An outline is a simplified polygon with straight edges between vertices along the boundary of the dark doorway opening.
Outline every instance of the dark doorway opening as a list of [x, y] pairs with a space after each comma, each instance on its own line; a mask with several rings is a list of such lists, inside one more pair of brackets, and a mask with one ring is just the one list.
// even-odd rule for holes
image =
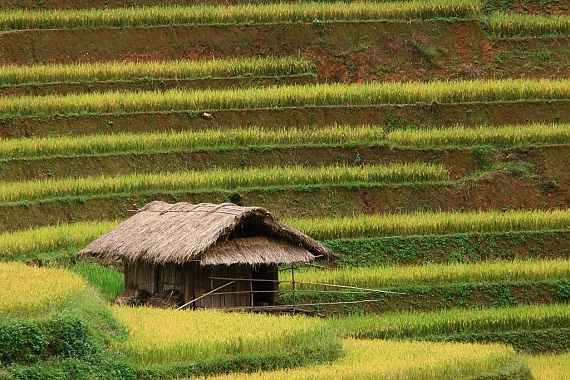
[[257, 265], [252, 270], [252, 276], [253, 306], [272, 306], [276, 304], [278, 297], [278, 270], [276, 265]]

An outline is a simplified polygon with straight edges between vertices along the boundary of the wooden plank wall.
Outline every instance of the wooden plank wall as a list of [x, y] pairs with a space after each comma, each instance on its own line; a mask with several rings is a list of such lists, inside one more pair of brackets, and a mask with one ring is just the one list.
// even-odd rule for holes
[[125, 264], [125, 288], [132, 286], [141, 289], [145, 290], [152, 294], [156, 291], [156, 274], [155, 267], [150, 264], [137, 262], [139, 263], [135, 263]]

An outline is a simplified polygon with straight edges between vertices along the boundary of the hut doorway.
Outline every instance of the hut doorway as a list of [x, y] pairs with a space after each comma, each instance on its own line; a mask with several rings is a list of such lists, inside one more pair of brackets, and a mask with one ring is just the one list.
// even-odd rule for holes
[[276, 264], [260, 264], [262, 265], [257, 265], [252, 268], [252, 302], [253, 306], [272, 306], [276, 305], [278, 298], [279, 283], [278, 282], [278, 268]]

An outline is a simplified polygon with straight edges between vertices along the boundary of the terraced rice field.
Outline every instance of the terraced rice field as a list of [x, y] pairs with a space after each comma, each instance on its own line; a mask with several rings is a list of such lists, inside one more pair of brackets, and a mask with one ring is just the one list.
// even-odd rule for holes
[[[133, 1], [0, 0], [0, 248], [2, 296], [0, 300], [0, 339], [17, 337], [0, 345], [0, 379], [65, 378], [174, 378], [227, 375], [233, 378], [321, 378], [335, 372], [362, 379], [377, 376], [417, 379], [495, 377], [510, 379], [564, 379], [570, 340], [569, 212], [570, 196], [570, 15], [563, 2], [473, 0], [312, 2], [186, 1]], [[111, 307], [103, 303], [122, 292], [122, 274], [112, 265], [74, 262], [74, 253], [152, 200], [222, 203], [263, 206], [284, 222], [315, 237], [339, 255], [335, 269], [297, 267], [295, 293], [285, 271], [279, 300], [327, 315], [328, 319], [206, 312], [197, 312]], [[199, 325], [201, 340], [186, 332]], [[445, 361], [432, 360], [436, 351]]]

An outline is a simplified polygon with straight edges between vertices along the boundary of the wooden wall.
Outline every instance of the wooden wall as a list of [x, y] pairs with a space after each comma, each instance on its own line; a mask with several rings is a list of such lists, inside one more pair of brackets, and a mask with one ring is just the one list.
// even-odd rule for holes
[[[231, 281], [226, 279], [244, 279], [244, 281], [238, 281], [219, 290], [220, 293], [232, 293], [230, 294], [214, 294], [203, 298], [195, 302], [195, 307], [202, 308], [215, 308], [246, 307], [256, 305], [275, 305], [278, 299], [278, 293], [258, 293], [253, 296], [252, 290], [269, 291], [278, 291], [278, 282], [254, 282], [246, 280], [254, 278], [261, 279], [265, 278], [274, 281], [278, 280], [278, 270], [277, 265], [263, 265], [253, 268], [249, 265], [242, 264], [207, 266], [201, 266], [197, 261], [183, 265], [169, 264], [154, 266], [147, 263], [125, 264], [125, 287], [131, 286], [148, 291], [151, 294], [175, 288], [181, 291], [184, 296], [184, 303], [191, 301]], [[217, 277], [222, 279], [211, 278]]]

